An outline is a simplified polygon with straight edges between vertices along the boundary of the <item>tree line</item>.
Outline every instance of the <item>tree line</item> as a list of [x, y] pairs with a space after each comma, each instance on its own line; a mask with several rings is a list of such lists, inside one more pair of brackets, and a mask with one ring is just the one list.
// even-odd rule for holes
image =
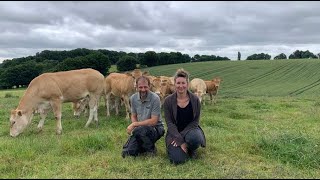
[[231, 60], [229, 58], [212, 55], [211, 56], [205, 55], [196, 55], [192, 58], [187, 54], [183, 54], [179, 52], [173, 52], [167, 53], [165, 52], [157, 53], [153, 51], [148, 51], [144, 53], [128, 53], [121, 51], [120, 52], [102, 49], [94, 50], [83, 48], [79, 48], [69, 51], [57, 51], [45, 50], [35, 54], [37, 55], [5, 60], [0, 65], [0, 89], [6, 89], [14, 87], [27, 86], [31, 81], [33, 79], [42, 73], [63, 71], [86, 68], [92, 68], [97, 70], [104, 75], [108, 75], [111, 65], [117, 65], [117, 70], [120, 72], [129, 71], [139, 67], [139, 68], [170, 64], [185, 63], [190, 62]]
[[[319, 59], [320, 57], [320, 53], [319, 53], [316, 55], [309, 51], [310, 50], [303, 51], [297, 50], [290, 54], [288, 58], [287, 57], [284, 53], [282, 53], [274, 57], [274, 60], [287, 59]], [[270, 60], [271, 58], [271, 56], [267, 54], [261, 53], [259, 54], [255, 54], [248, 56], [246, 60]], [[240, 52], [238, 52], [238, 59], [239, 61], [239, 56], [241, 56]]]

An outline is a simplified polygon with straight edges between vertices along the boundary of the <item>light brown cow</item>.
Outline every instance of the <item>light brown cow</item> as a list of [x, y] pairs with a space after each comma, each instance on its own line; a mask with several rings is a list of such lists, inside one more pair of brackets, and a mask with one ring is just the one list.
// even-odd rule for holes
[[209, 93], [210, 99], [211, 104], [213, 103], [211, 102], [216, 103], [217, 96], [220, 84], [220, 82], [223, 80], [219, 77], [217, 77], [209, 81], [205, 81], [207, 88], [206, 92], [207, 92], [208, 95]]
[[[130, 108], [129, 99], [132, 94], [136, 92], [135, 85], [135, 79], [132, 75], [131, 73], [122, 74], [120, 73], [110, 73], [105, 79], [105, 86], [106, 94], [105, 99], [106, 97], [107, 116], [110, 116], [110, 103], [111, 105], [110, 98], [111, 94], [115, 96], [115, 97], [122, 98], [126, 108], [126, 118], [130, 120]], [[116, 110], [116, 115], [120, 114], [119, 113], [118, 108], [118, 102], [120, 101], [116, 101], [116, 106], [115, 104]]]
[[205, 83], [204, 80], [203, 80], [199, 78], [193, 78], [195, 79], [191, 80], [190, 84], [189, 88], [190, 86], [190, 91], [193, 92], [199, 99], [201, 104], [201, 102], [203, 102], [204, 106], [205, 105], [205, 101], [203, 101], [202, 100], [202, 96], [206, 94], [206, 90], [207, 88]]
[[[86, 116], [89, 110], [89, 99], [88, 95], [87, 97], [72, 103], [72, 107], [74, 114], [75, 117], [78, 119], [83, 111]], [[113, 95], [111, 93], [110, 100], [112, 107], [111, 105], [111, 110], [114, 109], [116, 104], [119, 105], [119, 99]], [[105, 95], [104, 93], [101, 97], [105, 100]], [[106, 102], [105, 103], [105, 107], [107, 107]], [[122, 106], [122, 103], [121, 104]]]
[[138, 78], [138, 77], [142, 76], [143, 73], [142, 72], [140, 69], [134, 69], [131, 73], [134, 78]]
[[164, 78], [160, 76], [161, 77], [155, 77], [151, 82], [151, 86], [150, 90], [157, 94], [160, 98], [161, 102], [161, 104], [163, 104], [165, 97], [171, 94], [175, 91], [175, 87], [174, 86], [169, 78]]
[[76, 116], [78, 119], [83, 111], [85, 115], [86, 115], [89, 109], [89, 98], [90, 100], [89, 96], [86, 96], [85, 98], [72, 102], [72, 107], [74, 114], [75, 118]]
[[149, 78], [151, 85], [150, 90], [155, 93], [159, 96], [160, 96], [161, 86], [161, 79], [158, 77], [153, 78], [152, 80]]
[[165, 81], [161, 83], [160, 97], [161, 103], [162, 104], [163, 104], [166, 97], [171, 94], [175, 92], [175, 85], [170, 82], [172, 81]]
[[51, 73], [45, 73], [40, 75], [32, 80], [20, 101], [18, 107], [14, 110], [11, 111], [10, 124], [10, 136], [15, 137], [24, 131], [26, 127], [30, 124], [34, 113], [37, 109], [39, 111], [41, 118], [37, 129], [42, 130], [48, 111], [52, 108], [56, 121], [56, 134], [62, 134], [61, 115], [62, 102], [73, 102], [89, 96], [89, 100], [90, 114], [85, 127], [88, 127], [94, 117], [94, 119], [98, 123], [98, 101], [104, 89], [104, 76], [98, 71], [91, 69], [81, 69], [79, 70], [75, 70]]

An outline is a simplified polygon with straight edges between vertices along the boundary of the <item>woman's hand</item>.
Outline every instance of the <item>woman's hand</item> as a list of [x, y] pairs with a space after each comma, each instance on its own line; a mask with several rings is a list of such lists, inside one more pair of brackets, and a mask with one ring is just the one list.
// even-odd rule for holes
[[178, 146], [174, 140], [170, 143], [175, 147], [177, 147]]
[[[182, 150], [186, 153], [188, 152], [187, 145], [186, 143], [182, 143], [184, 144], [180, 144], [182, 145], [180, 146]], [[177, 147], [178, 146], [174, 140], [170, 143], [175, 147]]]
[[187, 145], [186, 143], [182, 143], [184, 144], [180, 144], [182, 145], [180, 146], [182, 150], [186, 153], [188, 152]]

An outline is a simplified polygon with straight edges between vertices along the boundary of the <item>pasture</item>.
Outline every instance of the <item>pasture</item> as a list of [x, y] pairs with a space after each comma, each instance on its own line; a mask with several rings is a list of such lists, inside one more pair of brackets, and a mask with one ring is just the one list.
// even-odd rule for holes
[[48, 115], [42, 132], [37, 132], [36, 128], [40, 119], [39, 115], [35, 115], [31, 124], [25, 132], [15, 138], [9, 137], [9, 124], [10, 110], [16, 108], [25, 89], [5, 90], [0, 90], [0, 178], [141, 178], [145, 179], [172, 178], [306, 178], [320, 178], [320, 102], [319, 98], [320, 71], [320, 60], [274, 60], [260, 61], [231, 61], [189, 63], [160, 66], [144, 69], [154, 75], [161, 75], [172, 76], [176, 70], [181, 67], [190, 72], [192, 79], [196, 77], [208, 80], [218, 76], [222, 78], [216, 104], [202, 106], [200, 123], [205, 133], [207, 141], [207, 147], [198, 149], [198, 157], [179, 166], [171, 165], [166, 155], [164, 138], [160, 139], [156, 144], [158, 152], [156, 157], [143, 156], [135, 158], [131, 157], [121, 158], [122, 145], [127, 141], [126, 127], [130, 124], [125, 118], [124, 106], [120, 109], [120, 116], [115, 116], [113, 111], [110, 118], [106, 117], [104, 103], [101, 99], [99, 111], [99, 124], [97, 128], [93, 122], [88, 129], [84, 128], [88, 117], [82, 115], [79, 119], [74, 118], [71, 108], [71, 103], [64, 103], [62, 111], [62, 135], [55, 135], [55, 122], [52, 112]]

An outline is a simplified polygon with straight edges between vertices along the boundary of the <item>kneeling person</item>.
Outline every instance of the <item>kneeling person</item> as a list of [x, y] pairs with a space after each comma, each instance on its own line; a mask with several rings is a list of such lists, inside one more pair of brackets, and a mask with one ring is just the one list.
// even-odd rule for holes
[[165, 132], [163, 123], [161, 119], [161, 114], [160, 99], [158, 95], [154, 93], [149, 90], [150, 86], [150, 80], [144, 76], [140, 76], [136, 81], [136, 86], [138, 91], [130, 97], [131, 109], [131, 124], [127, 128], [127, 132], [130, 136], [125, 145], [123, 146], [122, 157], [128, 156], [136, 156], [143, 153], [147, 153], [152, 155], [156, 155], [156, 151], [155, 142], [163, 136]]

